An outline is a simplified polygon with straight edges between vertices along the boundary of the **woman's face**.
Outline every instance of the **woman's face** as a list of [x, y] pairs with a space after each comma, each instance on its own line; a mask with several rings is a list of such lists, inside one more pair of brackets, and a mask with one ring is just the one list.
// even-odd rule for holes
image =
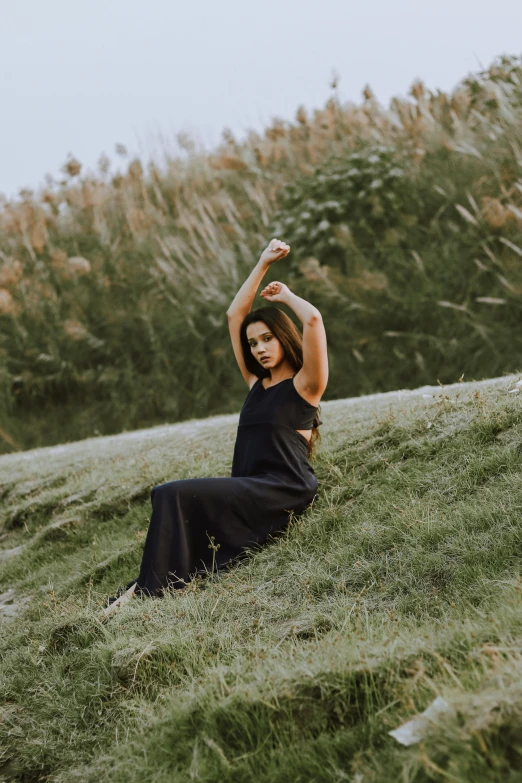
[[253, 356], [265, 369], [272, 370], [285, 358], [284, 351], [280, 342], [265, 323], [261, 321], [249, 324], [246, 330], [247, 339]]

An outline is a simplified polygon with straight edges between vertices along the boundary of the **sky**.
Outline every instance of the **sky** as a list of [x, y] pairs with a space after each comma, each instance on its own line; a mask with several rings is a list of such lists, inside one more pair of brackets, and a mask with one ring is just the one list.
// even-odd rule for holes
[[332, 94], [332, 75], [338, 74], [338, 99], [358, 103], [367, 83], [385, 108], [393, 96], [406, 96], [413, 81], [420, 78], [430, 90], [451, 91], [463, 77], [488, 66], [498, 54], [522, 54], [522, 1], [516, 0], [335, 0], [190, 0], [44, 0], [0, 0], [0, 193], [14, 199], [23, 187], [37, 190], [45, 184], [46, 173], [59, 178], [61, 166], [70, 155], [81, 161], [85, 170], [94, 170], [102, 153], [110, 158], [113, 171], [123, 163], [115, 151], [117, 143], [126, 146], [130, 156], [158, 157], [164, 147], [183, 156], [176, 142], [177, 133], [190, 132], [208, 151], [218, 144], [225, 126], [241, 141], [249, 129], [262, 130], [276, 117], [293, 122], [298, 106], [320, 110]]

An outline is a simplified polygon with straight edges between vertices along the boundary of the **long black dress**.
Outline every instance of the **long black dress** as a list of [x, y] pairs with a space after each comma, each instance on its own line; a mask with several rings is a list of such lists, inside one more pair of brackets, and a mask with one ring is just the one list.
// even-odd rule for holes
[[146, 595], [159, 596], [166, 587], [182, 588], [198, 572], [224, 567], [247, 549], [262, 544], [269, 536], [283, 530], [288, 523], [291, 510], [298, 516], [310, 505], [317, 491], [318, 481], [308, 459], [307, 439], [295, 430], [309, 430], [317, 424], [317, 408], [305, 401], [297, 391], [291, 377], [265, 389], [259, 379], [251, 388], [242, 407], [234, 451], [231, 477], [186, 479], [168, 482], [154, 487], [151, 493], [152, 511], [136, 590]]

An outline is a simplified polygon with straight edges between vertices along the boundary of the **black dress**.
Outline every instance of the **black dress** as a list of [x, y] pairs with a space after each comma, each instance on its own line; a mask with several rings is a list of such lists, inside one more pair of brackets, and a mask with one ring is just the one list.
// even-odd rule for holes
[[318, 481], [308, 459], [307, 439], [295, 430], [307, 430], [318, 424], [316, 408], [302, 398], [295, 387], [291, 377], [265, 389], [259, 379], [251, 388], [242, 407], [234, 451], [231, 477], [186, 479], [168, 482], [154, 487], [151, 492], [152, 512], [136, 589], [140, 594], [159, 596], [166, 587], [182, 588], [197, 573], [223, 567], [250, 548], [260, 545], [272, 534], [282, 531], [288, 523], [291, 510], [298, 516], [310, 505], [317, 491]]

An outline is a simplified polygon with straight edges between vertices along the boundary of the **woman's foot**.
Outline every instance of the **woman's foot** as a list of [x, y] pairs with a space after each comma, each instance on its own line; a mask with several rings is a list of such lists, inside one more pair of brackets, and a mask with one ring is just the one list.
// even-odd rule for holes
[[110, 616], [119, 608], [126, 603], [131, 600], [136, 591], [137, 585], [137, 581], [130, 582], [130, 587], [124, 588], [122, 593], [119, 589], [117, 596], [108, 599], [108, 606], [103, 610], [102, 617], [105, 618]]
[[107, 606], [109, 606], [116, 602], [119, 598], [125, 594], [132, 586], [137, 584], [137, 580], [131, 580], [127, 585], [119, 587], [115, 596], [109, 596], [107, 600]]

